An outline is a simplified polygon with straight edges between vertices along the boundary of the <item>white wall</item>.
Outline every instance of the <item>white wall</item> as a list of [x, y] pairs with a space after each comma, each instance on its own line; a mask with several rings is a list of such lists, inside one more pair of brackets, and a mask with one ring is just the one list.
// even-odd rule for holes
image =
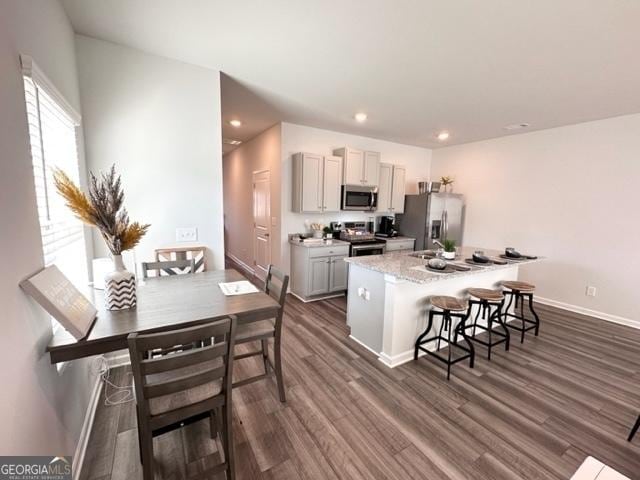
[[[524, 269], [521, 277], [538, 285], [537, 294], [541, 297], [606, 314], [631, 319], [640, 325], [640, 297], [637, 293], [638, 277], [640, 270], [640, 226], [637, 209], [640, 205], [640, 115], [632, 115], [434, 150], [432, 168], [434, 177], [447, 174], [455, 176], [455, 191], [466, 194], [467, 214], [464, 239], [467, 245], [501, 248], [512, 246], [524, 252], [549, 257], [543, 262]], [[589, 297], [585, 295], [587, 284], [597, 287], [597, 297]]]
[[2, 272], [0, 276], [0, 304], [2, 308], [2, 333], [0, 337], [0, 382], [3, 391], [0, 397], [0, 452], [4, 455], [73, 455], [78, 440], [95, 377], [90, 374], [89, 360], [71, 362], [61, 375], [44, 351], [51, 335], [51, 323], [48, 315], [19, 289], [18, 282], [43, 267], [43, 255], [37, 214], [22, 77], [19, 59], [20, 54], [29, 54], [75, 109], [81, 110], [77, 79], [73, 32], [66, 15], [57, 1], [33, 2], [18, 0], [3, 0], [0, 4], [0, 146], [0, 245]]
[[429, 179], [431, 160], [431, 149], [406, 145], [365, 137], [286, 123], [282, 123], [282, 231], [281, 236], [283, 269], [289, 270], [289, 255], [288, 234], [304, 232], [306, 219], [327, 224], [331, 221], [357, 221], [366, 220], [371, 216], [363, 212], [342, 212], [331, 214], [292, 213], [292, 155], [298, 152], [309, 152], [327, 155], [331, 155], [334, 149], [347, 146], [381, 152], [381, 162], [404, 165], [407, 169], [407, 185], [406, 190], [408, 194], [417, 193], [417, 182]]
[[254, 171], [269, 170], [271, 179], [270, 202], [272, 222], [271, 241], [272, 262], [278, 266], [280, 258], [280, 222], [281, 200], [281, 125], [277, 124], [223, 156], [225, 231], [225, 245], [228, 253], [253, 269], [254, 252], [253, 237], [253, 195], [252, 184]]
[[[147, 54], [137, 50], [82, 36], [77, 36], [78, 64], [84, 118], [87, 162], [92, 171], [105, 171], [114, 163], [122, 178], [125, 194], [125, 204], [132, 219], [151, 224], [149, 232], [136, 250], [138, 262], [152, 259], [155, 248], [175, 242], [175, 228], [180, 227], [197, 227], [198, 241], [210, 247], [208, 255], [209, 268], [224, 268], [222, 170], [219, 72]], [[103, 242], [96, 238], [96, 251], [106, 254]]]

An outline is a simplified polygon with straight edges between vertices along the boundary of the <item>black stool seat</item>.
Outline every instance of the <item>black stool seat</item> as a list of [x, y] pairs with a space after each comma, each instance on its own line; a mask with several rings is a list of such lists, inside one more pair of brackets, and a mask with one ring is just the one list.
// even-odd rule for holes
[[[447, 381], [450, 377], [451, 365], [469, 358], [471, 368], [473, 368], [475, 355], [473, 346], [465, 332], [465, 323], [468, 317], [467, 304], [463, 299], [449, 296], [431, 296], [429, 300], [433, 308], [430, 308], [427, 328], [416, 340], [414, 352], [414, 360], [417, 360], [420, 351], [434, 357], [447, 365]], [[439, 333], [427, 338], [433, 325], [433, 321], [436, 316], [441, 318]], [[442, 339], [448, 343], [448, 352], [446, 357], [439, 355], [440, 346]], [[422, 346], [432, 341], [437, 341], [436, 352]], [[452, 352], [455, 348], [465, 353], [457, 358], [452, 358]], [[458, 335], [462, 336], [467, 345], [465, 346], [458, 343]], [[460, 321], [454, 328], [453, 321], [454, 317]], [[443, 331], [447, 331], [447, 336], [443, 336]]]
[[504, 296], [502, 291], [483, 288], [470, 288], [466, 291], [473, 297], [490, 302], [500, 302], [504, 300]]

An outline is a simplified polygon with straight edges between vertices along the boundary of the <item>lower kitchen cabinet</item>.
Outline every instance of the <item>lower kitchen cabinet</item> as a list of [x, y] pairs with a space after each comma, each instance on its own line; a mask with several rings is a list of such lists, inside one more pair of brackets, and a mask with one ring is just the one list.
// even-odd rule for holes
[[291, 243], [291, 292], [304, 301], [310, 301], [334, 295], [347, 290], [348, 265], [344, 260], [348, 257], [349, 247], [348, 243], [342, 242], [337, 245], [319, 245], [310, 246], [302, 244]]

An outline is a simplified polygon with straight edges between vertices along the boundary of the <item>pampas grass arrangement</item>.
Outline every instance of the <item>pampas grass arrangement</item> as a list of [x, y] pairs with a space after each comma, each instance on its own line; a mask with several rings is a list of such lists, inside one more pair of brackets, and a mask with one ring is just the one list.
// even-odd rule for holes
[[111, 254], [115, 256], [121, 255], [123, 251], [129, 250], [135, 247], [146, 233], [150, 225], [130, 221], [127, 211], [123, 206], [124, 196], [121, 185], [121, 178], [116, 173], [114, 164], [108, 173], [102, 175], [98, 178], [90, 172], [89, 191], [88, 196], [73, 182], [65, 172], [60, 169], [54, 170], [54, 182], [58, 192], [66, 201], [66, 205], [80, 220], [89, 225], [98, 228]]

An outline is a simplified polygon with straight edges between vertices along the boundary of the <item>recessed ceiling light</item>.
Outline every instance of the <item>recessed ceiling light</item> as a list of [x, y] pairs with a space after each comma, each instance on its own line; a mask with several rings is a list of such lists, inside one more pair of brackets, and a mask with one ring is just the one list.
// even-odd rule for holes
[[238, 128], [242, 126], [242, 122], [240, 120], [234, 119], [228, 122], [230, 125], [236, 128]]
[[368, 117], [366, 113], [362, 112], [359, 112], [355, 114], [354, 117], [356, 121], [361, 123], [366, 121]]
[[224, 144], [233, 145], [239, 145], [243, 142], [242, 141], [233, 139], [230, 139], [224, 138], [223, 141]]
[[508, 125], [503, 127], [503, 129], [508, 130], [516, 130], [529, 127], [531, 125], [528, 123], [516, 123], [518, 124], [514, 124]]
[[449, 132], [445, 131], [441, 131], [437, 136], [438, 140], [442, 141], [446, 141], [450, 136]]

